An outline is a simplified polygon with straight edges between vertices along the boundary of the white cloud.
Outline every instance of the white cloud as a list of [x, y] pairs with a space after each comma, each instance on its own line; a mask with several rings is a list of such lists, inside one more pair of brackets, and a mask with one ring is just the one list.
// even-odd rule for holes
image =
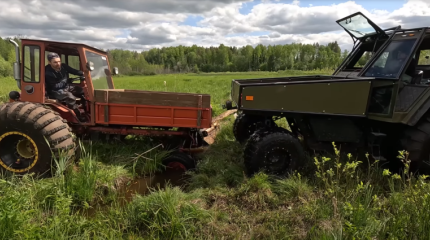
[[[430, 0], [409, 0], [400, 8], [391, 12], [384, 9], [366, 9], [356, 2], [352, 1], [326, 6], [301, 6], [298, 0], [283, 3], [278, 0], [265, 0], [258, 4], [248, 5], [253, 0], [160, 0], [156, 1], [138, 0], [121, 1], [113, 0], [84, 0], [64, 1], [42, 0], [18, 0], [10, 2], [0, 2], [0, 36], [5, 37], [23, 34], [27, 37], [67, 41], [81, 42], [102, 48], [121, 48], [135, 50], [141, 50], [155, 47], [183, 45], [217, 46], [222, 43], [229, 46], [233, 45], [237, 46], [263, 44], [282, 44], [295, 42], [324, 44], [336, 40], [343, 48], [350, 49], [352, 42], [350, 37], [334, 21], [358, 11], [363, 13], [383, 28], [401, 25], [405, 27], [420, 27], [429, 25], [430, 11]], [[198, 16], [202, 19], [195, 27], [181, 23], [191, 16]], [[241, 14], [241, 7], [251, 7], [249, 14]]]

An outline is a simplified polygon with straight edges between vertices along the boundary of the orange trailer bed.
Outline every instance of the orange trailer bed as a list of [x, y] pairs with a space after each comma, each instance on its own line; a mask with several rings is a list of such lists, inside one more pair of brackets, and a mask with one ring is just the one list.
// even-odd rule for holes
[[207, 128], [211, 127], [212, 115], [212, 111], [210, 103], [210, 95], [204, 94], [180, 93], [131, 90], [114, 89], [110, 90], [94, 90], [95, 101], [94, 105], [95, 109], [95, 123], [105, 125], [110, 124], [140, 126], [175, 127], [200, 128]]

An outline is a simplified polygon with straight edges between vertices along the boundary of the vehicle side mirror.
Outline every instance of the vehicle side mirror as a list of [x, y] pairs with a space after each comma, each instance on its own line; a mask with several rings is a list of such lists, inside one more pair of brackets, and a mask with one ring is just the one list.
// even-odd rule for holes
[[86, 67], [89, 71], [93, 71], [94, 69], [94, 63], [90, 61], [88, 61], [86, 65]]
[[119, 71], [117, 67], [114, 67], [113, 70], [113, 75], [118, 75], [119, 73]]

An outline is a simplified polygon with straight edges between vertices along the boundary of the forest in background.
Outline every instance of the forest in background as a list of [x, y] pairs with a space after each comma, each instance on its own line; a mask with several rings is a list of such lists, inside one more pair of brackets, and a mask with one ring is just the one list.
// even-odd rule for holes
[[[217, 47], [201, 47], [194, 45], [189, 47], [183, 46], [156, 48], [139, 53], [135, 51], [116, 49], [107, 50], [111, 67], [116, 66], [121, 74], [128, 75], [175, 73], [195, 72], [226, 72], [267, 71], [290, 70], [307, 70], [334, 69], [348, 53], [347, 51], [342, 52], [337, 42], [332, 42], [327, 45], [313, 44], [303, 44], [297, 43], [282, 45], [271, 45], [265, 46], [261, 44], [254, 47], [250, 45], [242, 47], [231, 47], [221, 44]], [[13, 72], [12, 67], [15, 60], [15, 53], [14, 46], [6, 39], [0, 38], [0, 76], [12, 76]], [[19, 38], [15, 37], [14, 40], [20, 45]]]
[[[254, 47], [250, 45], [242, 47], [231, 47], [221, 44], [217, 47], [182, 46], [155, 48], [140, 53], [133, 51], [118, 49], [107, 50], [111, 67], [118, 66], [120, 74], [127, 75], [148, 75], [172, 73], [225, 72], [267, 71], [292, 70], [334, 70], [349, 53], [346, 49], [342, 52], [337, 42], [335, 41], [326, 45], [314, 44], [306, 44], [296, 43], [281, 45], [271, 45], [265, 46], [261, 44]], [[6, 39], [0, 38], [0, 76], [12, 76], [13, 72], [13, 63], [15, 60], [15, 53], [14, 46]], [[362, 66], [370, 59], [371, 55], [366, 53], [358, 62], [356, 66]], [[19, 38], [15, 37], [14, 40], [20, 44]], [[71, 66], [76, 67], [76, 64], [68, 62]], [[430, 55], [430, 51], [426, 51], [426, 55]]]

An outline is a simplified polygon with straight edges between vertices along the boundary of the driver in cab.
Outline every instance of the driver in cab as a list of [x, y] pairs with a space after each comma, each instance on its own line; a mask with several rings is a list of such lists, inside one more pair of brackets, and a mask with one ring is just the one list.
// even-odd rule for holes
[[83, 76], [84, 75], [82, 71], [72, 68], [65, 63], [61, 63], [61, 59], [57, 53], [50, 52], [47, 57], [49, 64], [45, 66], [45, 81], [46, 91], [49, 98], [53, 98], [66, 103], [69, 108], [73, 109], [76, 114], [80, 120], [82, 119], [80, 115], [81, 115], [76, 104], [76, 97], [80, 97], [83, 96], [83, 89], [78, 86], [73, 86], [69, 85], [68, 78], [69, 73], [79, 76]]
[[[394, 72], [392, 73], [399, 71], [407, 60], [408, 54], [403, 49], [399, 49], [396, 54], [396, 58], [392, 60], [391, 64], [389, 64], [390, 71], [388, 72]], [[409, 65], [408, 67], [407, 65], [406, 71], [400, 76], [400, 80], [405, 83], [411, 83], [412, 77], [414, 74], [412, 70], [415, 64], [416, 65], [415, 59], [413, 58]]]

